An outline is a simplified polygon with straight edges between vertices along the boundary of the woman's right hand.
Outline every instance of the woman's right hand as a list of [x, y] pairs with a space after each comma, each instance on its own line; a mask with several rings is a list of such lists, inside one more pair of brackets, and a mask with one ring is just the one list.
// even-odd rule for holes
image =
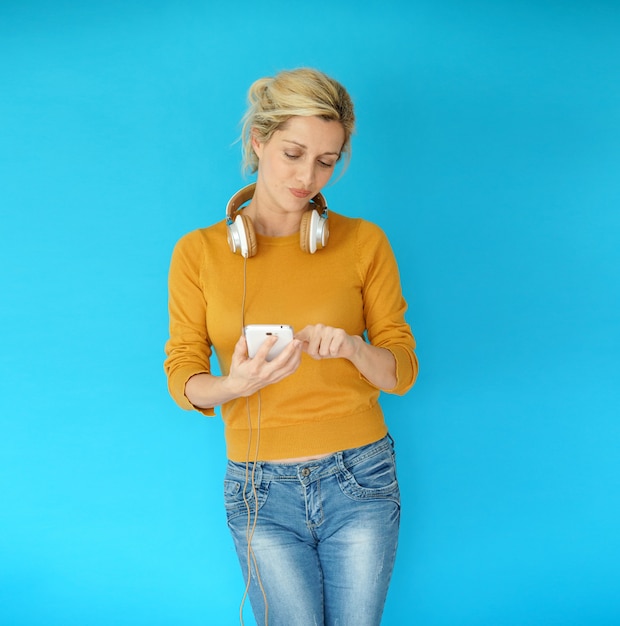
[[265, 387], [278, 382], [294, 373], [301, 363], [302, 345], [301, 340], [293, 339], [277, 357], [270, 361], [266, 360], [267, 355], [273, 344], [277, 341], [276, 337], [267, 338], [253, 358], [249, 358], [245, 338], [242, 334], [235, 346], [231, 362], [230, 370], [228, 376], [215, 376], [205, 373], [196, 374], [189, 379], [185, 386], [185, 394], [189, 401], [196, 407], [205, 409], [215, 407], [237, 398], [250, 396]]
[[227, 378], [231, 391], [236, 391], [237, 397], [244, 397], [252, 395], [264, 387], [278, 382], [294, 373], [301, 363], [302, 347], [302, 341], [295, 339], [290, 342], [279, 355], [270, 361], [266, 361], [270, 348], [277, 342], [277, 337], [267, 337], [253, 358], [248, 357], [246, 338], [242, 335], [235, 346], [231, 362], [230, 371]]

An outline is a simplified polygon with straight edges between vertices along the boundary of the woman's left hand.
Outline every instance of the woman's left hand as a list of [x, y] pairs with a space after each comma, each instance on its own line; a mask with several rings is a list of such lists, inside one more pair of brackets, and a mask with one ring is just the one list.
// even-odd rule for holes
[[367, 342], [360, 336], [351, 336], [341, 329], [318, 324], [307, 326], [294, 336], [302, 342], [302, 350], [315, 359], [344, 358], [349, 360], [370, 383], [383, 390], [391, 390], [397, 385], [396, 370], [396, 359], [388, 349], [374, 346]]
[[359, 337], [354, 337], [346, 333], [343, 329], [318, 324], [307, 326], [296, 334], [295, 338], [302, 341], [302, 350], [314, 359], [337, 358], [345, 358], [351, 360], [354, 358], [358, 348]]

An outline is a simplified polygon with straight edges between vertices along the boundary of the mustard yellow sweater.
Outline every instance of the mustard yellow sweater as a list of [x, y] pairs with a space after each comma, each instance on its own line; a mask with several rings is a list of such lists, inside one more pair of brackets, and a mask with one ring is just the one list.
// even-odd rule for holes
[[[194, 409], [184, 394], [186, 380], [198, 373], [211, 373], [210, 358], [214, 348], [223, 375], [228, 373], [234, 347], [241, 333], [244, 289], [244, 266], [247, 262], [245, 324], [272, 323], [291, 325], [295, 331], [316, 323], [342, 328], [351, 335], [366, 335], [368, 342], [391, 351], [397, 361], [397, 386], [390, 393], [403, 394], [413, 386], [418, 371], [414, 339], [404, 317], [406, 305], [402, 295], [397, 265], [386, 236], [377, 226], [361, 219], [354, 219], [330, 212], [330, 238], [327, 247], [313, 255], [301, 251], [298, 236], [271, 238], [258, 235], [258, 255], [247, 260], [229, 251], [224, 221], [181, 237], [173, 252], [169, 277], [170, 337], [166, 345], [165, 369], [172, 398], [184, 409]], [[253, 459], [260, 417], [259, 460], [267, 460], [328, 453], [372, 443], [388, 433], [378, 401], [380, 390], [368, 382], [347, 359], [315, 360], [303, 353], [301, 366], [293, 375], [260, 391], [260, 411], [258, 395], [242, 398], [222, 404], [228, 458], [234, 461], [246, 461], [250, 437]], [[213, 409], [197, 409], [206, 415], [215, 415]]]

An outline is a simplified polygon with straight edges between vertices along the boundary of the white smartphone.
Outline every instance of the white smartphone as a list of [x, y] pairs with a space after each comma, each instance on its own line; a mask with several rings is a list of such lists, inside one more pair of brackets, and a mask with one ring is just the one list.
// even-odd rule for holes
[[288, 325], [272, 324], [255, 324], [245, 326], [244, 331], [248, 350], [248, 354], [250, 358], [254, 357], [263, 343], [268, 337], [277, 336], [277, 341], [269, 351], [266, 360], [270, 361], [279, 355], [282, 351], [293, 339], [293, 331], [292, 327]]

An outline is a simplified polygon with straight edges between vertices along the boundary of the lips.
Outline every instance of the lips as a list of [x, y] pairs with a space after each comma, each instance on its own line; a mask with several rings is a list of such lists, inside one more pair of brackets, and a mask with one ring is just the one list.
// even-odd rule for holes
[[310, 196], [312, 191], [301, 189], [290, 188], [290, 191], [295, 197], [300, 198], [306, 198]]

